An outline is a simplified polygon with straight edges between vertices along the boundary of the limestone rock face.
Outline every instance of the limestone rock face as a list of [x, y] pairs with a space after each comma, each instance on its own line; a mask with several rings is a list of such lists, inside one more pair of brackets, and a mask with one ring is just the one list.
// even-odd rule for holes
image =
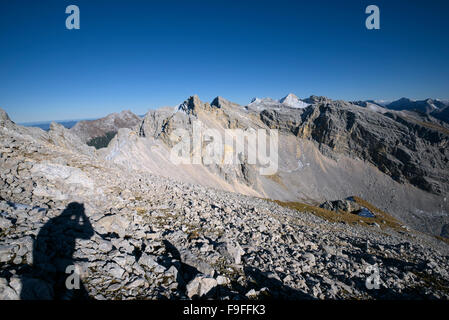
[[71, 131], [63, 126], [54, 122], [50, 124], [50, 129], [48, 133], [50, 142], [56, 145], [71, 151], [80, 153], [81, 154], [88, 154], [92, 155], [95, 153], [95, 149], [84, 144], [82, 140], [76, 135]]
[[201, 102], [198, 96], [196, 95], [195, 95], [190, 97], [185, 101], [178, 107], [178, 110], [185, 112], [187, 114], [197, 115], [199, 111], [199, 110], [203, 108], [203, 102]]
[[175, 108], [168, 107], [164, 107], [156, 110], [150, 110], [145, 116], [140, 126], [139, 135], [143, 137], [158, 137], [160, 133], [162, 133], [165, 128], [167, 124], [167, 120], [175, 113]]
[[372, 164], [395, 180], [401, 183], [407, 182], [430, 193], [443, 194], [448, 190], [449, 178], [447, 172], [449, 131], [448, 127], [429, 118], [423, 119], [408, 113], [388, 111], [376, 112], [359, 107], [343, 101], [333, 101], [323, 97], [312, 97], [307, 100], [312, 106], [303, 111], [292, 114], [287, 110], [266, 109], [260, 113], [262, 121], [270, 127], [308, 139], [317, 143], [321, 151], [328, 156], [333, 157], [344, 155], [362, 159]]

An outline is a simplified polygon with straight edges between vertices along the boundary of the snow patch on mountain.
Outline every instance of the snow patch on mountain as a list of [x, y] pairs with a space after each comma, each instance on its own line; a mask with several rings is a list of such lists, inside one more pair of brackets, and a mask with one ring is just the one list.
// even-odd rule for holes
[[292, 108], [304, 108], [306, 107], [310, 105], [306, 103], [301, 100], [295, 95], [292, 93], [291, 93], [279, 100], [279, 102]]

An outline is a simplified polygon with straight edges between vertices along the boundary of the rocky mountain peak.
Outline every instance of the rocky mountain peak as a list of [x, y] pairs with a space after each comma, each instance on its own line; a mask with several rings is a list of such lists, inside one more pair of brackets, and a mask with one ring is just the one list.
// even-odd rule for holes
[[212, 101], [211, 105], [212, 107], [221, 108], [219, 109], [226, 108], [238, 108], [242, 107], [238, 104], [228, 100], [220, 96], [218, 96]]
[[62, 125], [55, 122], [51, 122], [50, 127], [50, 131], [57, 132], [63, 132], [65, 128]]
[[388, 108], [395, 108], [408, 106], [408, 105], [413, 103], [414, 101], [405, 97], [403, 97], [399, 99], [394, 101], [387, 105]]
[[127, 109], [129, 110], [124, 110], [119, 113], [119, 114], [125, 116], [132, 115], [134, 114], [131, 110]]
[[196, 95], [191, 96], [180, 105], [179, 104], [178, 110], [184, 111], [185, 113], [189, 114], [193, 114], [193, 115], [197, 114], [197, 112], [201, 107], [202, 103], [198, 96], [199, 95], [194, 94]]
[[231, 104], [228, 100], [222, 97], [218, 96], [212, 101], [211, 105], [216, 107], [221, 108], [224, 106], [227, 106]]
[[288, 95], [278, 101], [282, 104], [292, 108], [304, 108], [308, 106], [309, 104], [306, 103], [299, 99], [295, 94], [291, 93], [288, 94]]
[[330, 102], [331, 100], [324, 96], [319, 96], [312, 95], [308, 98], [303, 100], [305, 103], [311, 104], [315, 104], [320, 103]]
[[299, 100], [299, 99], [295, 94], [291, 93], [290, 93], [284, 97], [280, 99], [280, 102], [283, 103], [287, 101], [295, 100]]
[[2, 124], [6, 123], [11, 122], [11, 121], [7, 113], [1, 108], [0, 109], [0, 124]]

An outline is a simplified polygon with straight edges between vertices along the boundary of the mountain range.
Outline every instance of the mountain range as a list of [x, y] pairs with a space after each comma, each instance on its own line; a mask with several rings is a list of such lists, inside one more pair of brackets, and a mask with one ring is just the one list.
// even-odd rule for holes
[[385, 109], [399, 111], [408, 111], [417, 113], [426, 116], [431, 116], [447, 123], [449, 123], [449, 100], [431, 99], [430, 98], [423, 100], [413, 100], [404, 97], [397, 100], [390, 102], [377, 102], [373, 100], [361, 101], [353, 102], [356, 104], [362, 106], [368, 105], [373, 106], [380, 107], [384, 107]]
[[[298, 299], [449, 298], [449, 207], [447, 201], [449, 186], [449, 125], [435, 116], [435, 110], [447, 111], [446, 102], [428, 99], [421, 102], [401, 99], [383, 106], [373, 101], [350, 102], [317, 96], [301, 99], [291, 94], [281, 99], [255, 98], [245, 107], [219, 96], [207, 103], [194, 94], [176, 106], [150, 110], [141, 118], [127, 111], [96, 120], [80, 122], [70, 129], [53, 122], [48, 130], [17, 125], [0, 108], [0, 299], [48, 299], [66, 297], [57, 289], [58, 277], [69, 263], [74, 263], [83, 270], [84, 294], [95, 299], [150, 298], [190, 299], [195, 298], [239, 299], [284, 298]], [[258, 152], [248, 137], [259, 131], [275, 133], [277, 148], [269, 143], [269, 154], [277, 157], [276, 170], [264, 173], [267, 163], [251, 162], [251, 156]], [[237, 133], [248, 138], [224, 145], [224, 155], [230, 154], [240, 161], [208, 161], [208, 150], [217, 137]], [[175, 163], [173, 153], [183, 140], [181, 133], [194, 140], [200, 123], [202, 145], [178, 149], [191, 159], [198, 156], [198, 162]], [[365, 285], [368, 267], [374, 265], [379, 267], [380, 290], [372, 291]]]
[[[436, 99], [429, 99], [418, 101], [404, 98], [388, 103], [377, 103], [373, 100], [349, 102], [317, 96], [301, 99], [291, 93], [278, 100], [267, 98], [254, 98], [246, 107], [217, 96], [211, 103], [201, 101], [198, 96], [192, 96], [177, 106], [151, 110], [142, 118], [129, 111], [111, 114], [101, 119], [79, 122], [69, 130], [83, 141], [97, 148], [100, 156], [109, 161], [186, 182], [195, 183], [249, 195], [284, 201], [299, 201], [314, 205], [318, 205], [328, 200], [343, 199], [354, 194], [367, 200], [417, 229], [437, 235], [441, 234], [443, 228], [449, 221], [445, 214], [448, 208], [445, 196], [449, 189], [448, 153], [447, 149], [449, 126], [442, 116], [447, 113], [449, 102]], [[184, 129], [192, 133], [194, 120], [199, 120], [208, 128], [217, 129], [224, 137], [226, 129], [240, 129], [247, 133], [253, 129], [277, 129], [279, 133], [279, 169], [275, 174], [266, 176], [258, 174], [258, 167], [245, 161], [241, 164], [221, 165], [188, 164], [176, 165], [170, 161], [170, 151], [173, 145], [169, 135], [178, 129]]]
[[[420, 230], [438, 235], [449, 221], [445, 216], [448, 207], [444, 197], [449, 188], [448, 163], [449, 155], [447, 149], [449, 126], [431, 115], [414, 111], [400, 100], [384, 107], [372, 102], [361, 102], [353, 103], [314, 96], [300, 101], [293, 93], [282, 99], [256, 98], [245, 107], [217, 96], [211, 103], [201, 101], [198, 96], [192, 96], [176, 107], [166, 107], [156, 110], [150, 110], [140, 122], [135, 117], [127, 128], [121, 128], [106, 148], [98, 150], [100, 155], [109, 161], [188, 182], [259, 197], [285, 201], [300, 201], [316, 205], [328, 200], [343, 199], [354, 194], [367, 200]], [[260, 128], [279, 130], [279, 169], [276, 174], [268, 176], [259, 175], [257, 166], [246, 163], [236, 165], [200, 165], [190, 164], [174, 165], [170, 160], [170, 151], [173, 146], [169, 135], [177, 129], [184, 129], [192, 133], [194, 120], [199, 120], [209, 128], [214, 128], [224, 135], [226, 129], [240, 129], [244, 132]], [[435, 104], [442, 108], [444, 104]], [[103, 129], [102, 134], [109, 130]]]

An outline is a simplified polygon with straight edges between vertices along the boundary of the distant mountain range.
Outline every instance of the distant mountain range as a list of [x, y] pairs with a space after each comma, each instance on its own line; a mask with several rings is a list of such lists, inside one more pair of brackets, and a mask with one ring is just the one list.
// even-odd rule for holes
[[449, 123], [449, 100], [432, 99], [430, 98], [423, 100], [414, 100], [407, 98], [401, 98], [391, 102], [383, 102], [374, 100], [358, 101], [352, 102], [355, 104], [363, 107], [374, 108], [378, 111], [382, 110], [378, 108], [384, 108], [388, 110], [402, 111], [406, 111], [415, 112], [424, 115], [429, 115], [438, 119], [445, 122]]
[[50, 128], [51, 123], [54, 122], [60, 124], [66, 128], [69, 129], [73, 127], [79, 120], [56, 120], [52, 121], [33, 122], [21, 123], [18, 124], [28, 127], [37, 127], [42, 129], [43, 130], [48, 131]]
[[[354, 104], [378, 112], [385, 112], [388, 110], [417, 112], [423, 114], [430, 115], [449, 124], [449, 100], [433, 99], [429, 98], [424, 100], [414, 100], [404, 97], [394, 101], [376, 100], [368, 100], [350, 101]], [[318, 102], [320, 97], [314, 96], [303, 99], [298, 98], [295, 94], [291, 93], [278, 100], [270, 98], [253, 98], [250, 103], [245, 107], [248, 109], [256, 109], [261, 110], [265, 108], [273, 107], [281, 105], [285, 107], [296, 108], [301, 109]], [[64, 126], [65, 128], [70, 129], [75, 126], [78, 122], [92, 121], [101, 120], [96, 118], [76, 120], [61, 120], [34, 122], [20, 123], [18, 124], [29, 127], [38, 127], [48, 132], [51, 122], [55, 122]], [[109, 121], [105, 119], [115, 114], [114, 118], [119, 120], [120, 115], [116, 113], [106, 116], [103, 121]], [[124, 126], [117, 125], [113, 132]], [[135, 117], [142, 118], [146, 115], [138, 115]], [[128, 115], [133, 112], [127, 111]]]
[[[61, 120], [43, 121], [35, 122], [17, 123], [20, 125], [27, 127], [37, 127], [42, 129], [43, 130], [48, 131], [50, 128], [51, 123], [54, 122], [63, 126], [68, 129], [70, 129], [76, 125], [78, 123], [88, 121], [86, 122], [94, 121], [102, 119], [109, 117], [107, 116], [103, 118], [93, 118], [74, 120]], [[137, 115], [137, 117], [142, 118], [145, 116], [143, 115]], [[109, 116], [114, 114], [114, 113], [109, 115]]]

